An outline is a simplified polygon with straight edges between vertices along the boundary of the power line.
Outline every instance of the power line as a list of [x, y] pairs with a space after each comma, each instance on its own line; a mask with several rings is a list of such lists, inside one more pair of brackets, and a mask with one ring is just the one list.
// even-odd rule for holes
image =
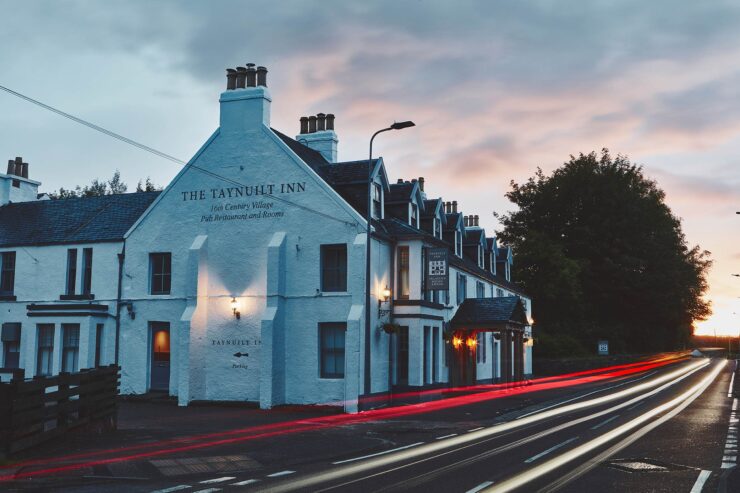
[[[191, 164], [158, 150], [133, 140], [95, 124], [60, 110], [35, 99], [20, 93], [0, 84], [0, 89], [12, 95], [78, 123], [113, 138], [160, 157], [181, 165], [190, 167], [212, 177], [235, 185], [239, 187], [246, 187], [246, 185], [239, 182], [198, 166]], [[321, 216], [353, 226], [356, 224], [333, 216], [274, 195], [268, 194], [264, 194], [264, 196], [274, 199]]]

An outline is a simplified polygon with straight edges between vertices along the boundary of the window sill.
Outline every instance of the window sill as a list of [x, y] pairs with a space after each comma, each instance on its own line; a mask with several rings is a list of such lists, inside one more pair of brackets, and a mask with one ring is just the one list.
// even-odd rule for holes
[[319, 291], [318, 296], [324, 297], [339, 296], [348, 296], [350, 293], [347, 291]]
[[319, 376], [320, 380], [331, 381], [342, 381], [345, 379], [344, 376], [331, 377], [327, 377]]
[[156, 296], [154, 297], [163, 296], [169, 296], [172, 294], [169, 292], [158, 292], [156, 293], [150, 293], [150, 296]]
[[17, 299], [18, 298], [14, 295], [0, 295], [0, 301], [16, 301]]
[[95, 296], [92, 294], [63, 294], [59, 296], [60, 301], [61, 300], [94, 300]]

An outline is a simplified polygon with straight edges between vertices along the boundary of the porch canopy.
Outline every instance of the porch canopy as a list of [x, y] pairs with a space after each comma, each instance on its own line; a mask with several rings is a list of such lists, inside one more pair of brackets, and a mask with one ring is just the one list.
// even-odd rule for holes
[[464, 300], [450, 322], [450, 326], [453, 331], [491, 331], [524, 329], [529, 324], [524, 306], [519, 296], [509, 296], [507, 297], [485, 298], [471, 298]]

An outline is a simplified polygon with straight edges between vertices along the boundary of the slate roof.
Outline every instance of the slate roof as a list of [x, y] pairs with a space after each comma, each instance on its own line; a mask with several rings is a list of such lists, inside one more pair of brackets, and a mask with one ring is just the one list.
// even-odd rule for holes
[[396, 183], [390, 185], [390, 192], [385, 199], [385, 203], [389, 204], [394, 203], [400, 203], [407, 202], [411, 199], [411, 195], [415, 185], [415, 183], [411, 182], [405, 182], [403, 183]]
[[462, 244], [467, 245], [477, 245], [481, 242], [481, 238], [484, 232], [483, 229], [475, 228], [466, 228], [466, 234]]
[[438, 203], [441, 202], [441, 198], [437, 198], [435, 199], [426, 199], [422, 202], [424, 202], [424, 211], [421, 212], [422, 217], [429, 217], [434, 216], [436, 209]]
[[161, 192], [142, 192], [125, 194], [107, 195], [98, 197], [76, 198], [13, 203], [0, 207], [0, 247], [39, 245], [67, 243], [81, 243], [115, 241], [121, 240], [127, 231]]
[[318, 169], [323, 166], [329, 164], [320, 152], [306, 146], [293, 139], [273, 128], [270, 129], [299, 157], [308, 165], [318, 173]]
[[[358, 161], [342, 162], [334, 164], [326, 164], [320, 167], [320, 175], [331, 185], [361, 184], [367, 187], [369, 173], [368, 166], [368, 160]], [[379, 159], [373, 159], [373, 170], [376, 165]]]
[[516, 296], [485, 298], [468, 298], [461, 304], [450, 322], [451, 326], [456, 329], [502, 328], [506, 325], [524, 326], [528, 324], [525, 310], [520, 297]]

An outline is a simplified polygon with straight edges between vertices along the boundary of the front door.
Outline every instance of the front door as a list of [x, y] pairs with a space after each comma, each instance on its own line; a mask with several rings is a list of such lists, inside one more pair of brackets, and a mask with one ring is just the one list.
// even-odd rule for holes
[[169, 323], [159, 322], [151, 322], [151, 373], [150, 390], [159, 391], [169, 391], [170, 363], [170, 336]]

